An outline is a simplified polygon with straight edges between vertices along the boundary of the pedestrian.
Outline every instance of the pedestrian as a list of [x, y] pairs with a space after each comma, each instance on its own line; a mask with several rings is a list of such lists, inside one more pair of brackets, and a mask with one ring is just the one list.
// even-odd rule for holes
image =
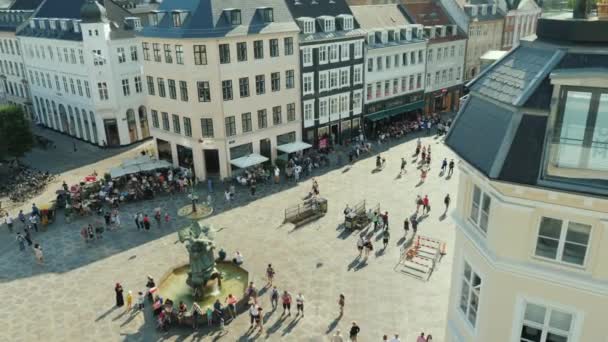
[[208, 191], [209, 193], [213, 193], [213, 182], [211, 178], [208, 178], [207, 184], [208, 186]]
[[340, 314], [338, 314], [342, 317], [345, 304], [345, 298], [344, 294], [340, 294], [339, 297], [338, 302]]
[[357, 257], [361, 257], [364, 247], [365, 242], [362, 236], [360, 236], [357, 242], [357, 248], [359, 252], [359, 256]]
[[385, 333], [385, 335], [383, 335], [382, 340], [384, 342], [388, 342], [388, 337]]
[[32, 246], [31, 232], [29, 226], [26, 226], [24, 229], [24, 237], [28, 244], [28, 246]]
[[449, 208], [450, 202], [451, 201], [449, 193], [448, 195], [447, 193], [444, 199], [445, 210], [444, 214], [446, 214]]
[[156, 208], [155, 211], [154, 218], [157, 223], [157, 225], [160, 229], [161, 225], [161, 210], [160, 208]]
[[87, 232], [88, 238], [90, 241], [93, 241], [95, 237], [95, 235], [93, 227], [90, 223], [87, 228]]
[[24, 251], [25, 249], [25, 242], [26, 242], [24, 237], [23, 236], [20, 232], [17, 232], [16, 235], [16, 240], [19, 246], [20, 251]]
[[430, 202], [428, 198], [428, 195], [424, 195], [426, 196], [423, 199], [423, 214], [428, 214], [428, 213], [430, 210]]
[[170, 221], [170, 215], [167, 213], [165, 213], [165, 218], [164, 216], [165, 224], [169, 225]]
[[232, 319], [236, 318], [236, 305], [238, 301], [235, 295], [229, 294], [227, 298], [225, 300], [226, 305], [227, 303], [228, 311]]
[[137, 303], [137, 307], [139, 310], [143, 310], [144, 306], [145, 298], [143, 294], [143, 292], [139, 291], [138, 294]]
[[420, 195], [417, 195], [415, 202], [416, 204], [416, 214], [418, 214], [420, 208], [423, 204], [423, 201]]
[[285, 290], [282, 296], [283, 314], [281, 315], [285, 314], [286, 309], [289, 317], [291, 315], [290, 311], [292, 298], [290, 294]]
[[128, 311], [132, 309], [132, 305], [133, 299], [132, 291], [128, 291], [127, 298], [127, 302], [126, 311]]
[[301, 311], [302, 317], [304, 316], [304, 297], [301, 292], [297, 295], [296, 299], [297, 313], [297, 315], [299, 315]]
[[330, 342], [344, 342], [344, 340], [341, 334], [341, 331], [338, 329], [332, 337]]
[[275, 272], [271, 264], [268, 264], [268, 266], [266, 270], [266, 273], [268, 281], [268, 285], [271, 286], [272, 286], [273, 281], [275, 273]]
[[115, 288], [116, 302], [116, 306], [118, 307], [122, 307], [124, 304], [123, 289], [120, 283], [116, 283]]
[[401, 341], [398, 334], [395, 334], [393, 338], [389, 341], [392, 342], [401, 342]]
[[448, 177], [453, 175], [454, 166], [455, 164], [453, 159], [452, 159], [449, 164]]
[[147, 295], [149, 300], [152, 301], [153, 301], [153, 293], [150, 291], [156, 287], [154, 279], [149, 275], [147, 277], [146, 289], [147, 287]]
[[14, 232], [13, 231], [13, 221], [11, 217], [8, 213], [6, 213], [5, 220], [5, 222], [10, 233]]
[[41, 246], [39, 244], [35, 244], [34, 247], [34, 253], [38, 264], [43, 264], [44, 262], [43, 254]]
[[139, 224], [140, 229], [144, 230], [144, 217], [143, 213], [139, 212], [137, 215], [137, 219]]
[[427, 170], [424, 168], [422, 168], [421, 171], [420, 179], [420, 183], [424, 183], [427, 175]]
[[413, 217], [411, 220], [412, 227], [413, 231], [413, 234], [416, 235], [417, 233], [418, 223], [418, 219], [417, 221], [416, 217]]
[[[263, 308], [259, 306], [257, 308], [257, 314], [254, 318], [256, 323], [256, 328], [258, 327], [260, 328], [260, 332], [263, 332], [263, 323], [262, 314]], [[255, 331], [255, 328], [254, 329]]]
[[277, 306], [278, 306], [279, 292], [276, 286], [274, 286], [271, 291], [271, 305], [273, 309], [273, 311], [276, 310]]
[[117, 230], [120, 226], [121, 225], [120, 214], [116, 209], [114, 212], [114, 221], [115, 227]]
[[275, 184], [278, 184], [280, 180], [280, 169], [275, 164], [274, 171], [274, 180]]
[[442, 160], [441, 169], [441, 173], [444, 173], [448, 165], [447, 158], [444, 158], [443, 162]]
[[85, 243], [88, 243], [88, 236], [87, 227], [85, 226], [83, 226], [80, 232], [80, 234], [83, 239]]
[[425, 333], [423, 332], [422, 331], [419, 337], [418, 335], [418, 337], [416, 341], [417, 342], [426, 342]]
[[208, 306], [206, 310], [206, 314], [207, 322], [208, 326], [211, 326], [213, 322], [213, 308], [212, 310], [211, 306]]
[[32, 213], [29, 218], [30, 223], [36, 232], [38, 232], [38, 216], [33, 213]]
[[191, 313], [192, 311], [192, 319], [193, 329], [197, 329], [198, 327], [198, 317], [201, 316], [202, 316], [202, 310], [198, 304], [199, 303], [194, 302], [192, 306]]
[[357, 342], [357, 335], [359, 334], [360, 330], [360, 328], [354, 320], [350, 329], [349, 335], [352, 342]]
[[404, 220], [403, 224], [404, 234], [404, 239], [407, 238], [407, 235], [409, 231], [409, 227], [410, 223], [409, 224], [409, 219], [406, 217]]
[[388, 213], [386, 210], [383, 216], [382, 214], [383, 226], [384, 230], [388, 230], [389, 228], [389, 220]]
[[254, 301], [250, 301], [249, 313], [250, 317], [250, 328], [248, 329], [252, 329], [254, 327], [254, 323], [257, 315], [258, 315], [258, 310], [256, 305]]
[[109, 227], [111, 223], [111, 215], [109, 211], [106, 211], [104, 215], [104, 220], [107, 228], [109, 228]]
[[256, 188], [256, 183], [255, 179], [253, 179], [251, 180], [250, 189], [250, 193], [252, 197], [255, 196]]
[[40, 217], [40, 211], [38, 207], [37, 207], [35, 203], [33, 203], [32, 206], [32, 215], [34, 215]]
[[18, 219], [22, 222], [23, 226], [26, 226], [26, 218], [23, 212], [23, 210], [20, 210], [18, 215]]
[[390, 236], [389, 230], [387, 229], [388, 230], [384, 230], [383, 235], [383, 241], [384, 249], [386, 249], [389, 242]]
[[365, 244], [364, 242], [365, 254], [365, 259], [367, 259], [369, 255], [373, 250], [373, 245], [370, 239], [366, 239]]
[[405, 159], [405, 158], [402, 157], [401, 160], [400, 175], [401, 175], [406, 172], [405, 168], [407, 163]]
[[257, 291], [256, 286], [255, 286], [253, 281], [251, 281], [245, 291], [246, 296], [249, 298], [249, 301], [253, 301], [255, 304], [257, 301]]
[[225, 201], [228, 203], [230, 203], [231, 199], [231, 195], [229, 191], [229, 189], [225, 189], [224, 195], [225, 197]]
[[136, 225], [138, 231], [143, 228], [140, 225], [139, 219], [138, 218], [139, 214], [137, 213], [135, 214], [134, 214], [133, 218]]
[[145, 230], [150, 230], [150, 225], [151, 227], [150, 220], [147, 214], [143, 216], [143, 222]]

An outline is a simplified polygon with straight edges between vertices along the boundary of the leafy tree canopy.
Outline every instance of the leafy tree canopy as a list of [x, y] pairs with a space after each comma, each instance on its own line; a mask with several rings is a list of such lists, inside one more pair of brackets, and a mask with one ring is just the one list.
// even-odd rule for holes
[[30, 122], [26, 120], [23, 112], [20, 107], [14, 106], [0, 106], [0, 159], [13, 158], [19, 158], [32, 149], [34, 140], [31, 129]]

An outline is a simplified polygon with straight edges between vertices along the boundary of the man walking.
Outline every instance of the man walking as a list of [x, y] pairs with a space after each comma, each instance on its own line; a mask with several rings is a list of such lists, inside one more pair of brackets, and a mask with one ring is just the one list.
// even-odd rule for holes
[[406, 172], [405, 168], [407, 163], [405, 159], [405, 158], [402, 157], [401, 160], [400, 175], [401, 175]]
[[427, 196], [426, 194], [423, 200], [423, 214], [428, 214], [430, 211], [430, 202], [428, 198], [428, 194]]
[[446, 214], [449, 208], [450, 202], [451, 201], [449, 193], [448, 195], [447, 193], [444, 199], [445, 209], [444, 215]]
[[20, 210], [18, 215], [18, 219], [22, 222], [23, 226], [26, 226], [26, 220], [25, 216], [23, 212], [23, 210]]
[[38, 232], [38, 216], [37, 216], [32, 212], [31, 216], [30, 216], [29, 220], [35, 231]]
[[134, 219], [138, 232], [141, 228], [139, 221], [138, 214], [136, 214], [138, 213], [134, 214]]
[[452, 159], [449, 164], [448, 177], [451, 176], [452, 176], [454, 167], [455, 165], [454, 160]]
[[357, 342], [357, 336], [360, 331], [360, 329], [356, 322], [354, 321], [353, 320], [349, 335], [352, 342]]
[[441, 173], [444, 173], [448, 165], [447, 158], [443, 158], [445, 159], [442, 162], [441, 169]]

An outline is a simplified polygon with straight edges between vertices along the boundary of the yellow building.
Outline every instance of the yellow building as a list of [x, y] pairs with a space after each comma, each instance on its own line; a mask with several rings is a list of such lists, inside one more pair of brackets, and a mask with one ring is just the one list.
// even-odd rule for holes
[[608, 32], [608, 22], [595, 20], [543, 19], [539, 20], [536, 40], [523, 40], [519, 46], [483, 72], [469, 85], [470, 95], [452, 126], [446, 142], [461, 157], [459, 193], [454, 217], [456, 224], [456, 247], [446, 336], [448, 341], [546, 342], [607, 341], [608, 333], [604, 318], [608, 313], [608, 70], [604, 62], [608, 57], [608, 37], [600, 32]]

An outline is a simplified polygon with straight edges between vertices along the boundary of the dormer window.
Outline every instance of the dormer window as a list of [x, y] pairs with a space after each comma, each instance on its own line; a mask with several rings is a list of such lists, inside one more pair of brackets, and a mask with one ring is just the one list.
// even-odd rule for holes
[[375, 37], [374, 33], [372, 33], [368, 34], [368, 36], [367, 41], [368, 45], [374, 45], [375, 43]]
[[43, 30], [46, 29], [45, 21], [43, 20], [39, 20], [39, 28]]
[[36, 25], [35, 26], [35, 22], [33, 19], [29, 21], [29, 25], [31, 29], [35, 29]]
[[57, 29], [56, 20], [52, 19], [49, 21], [49, 25], [51, 30], [55, 30]]
[[80, 22], [78, 20], [74, 20], [73, 22], [74, 32], [79, 33], [80, 31]]
[[388, 32], [388, 42], [394, 42], [395, 40], [394, 31], [390, 30]]
[[161, 22], [164, 15], [164, 12], [154, 11], [150, 13], [150, 22], [151, 26], [159, 26], [157, 25]]
[[263, 20], [263, 21], [267, 23], [274, 22], [273, 9], [271, 8], [261, 8], [261, 12]]
[[61, 20], [60, 23], [61, 30], [66, 31], [67, 31], [67, 20]]
[[241, 11], [237, 9], [233, 9], [229, 11], [229, 16], [230, 24], [233, 25], [241, 25]]
[[352, 30], [354, 27], [354, 20], [352, 16], [353, 15], [342, 14], [335, 17], [338, 21], [340, 30], [347, 31]]
[[310, 34], [315, 33], [315, 22], [313, 18], [298, 18], [297, 20], [303, 33], [306, 34]]
[[324, 32], [334, 32], [335, 30], [335, 22], [334, 18], [325, 18], [323, 21], [324, 28]]
[[182, 23], [180, 12], [174, 12], [172, 13], [173, 25], [175, 27], [181, 27]]

